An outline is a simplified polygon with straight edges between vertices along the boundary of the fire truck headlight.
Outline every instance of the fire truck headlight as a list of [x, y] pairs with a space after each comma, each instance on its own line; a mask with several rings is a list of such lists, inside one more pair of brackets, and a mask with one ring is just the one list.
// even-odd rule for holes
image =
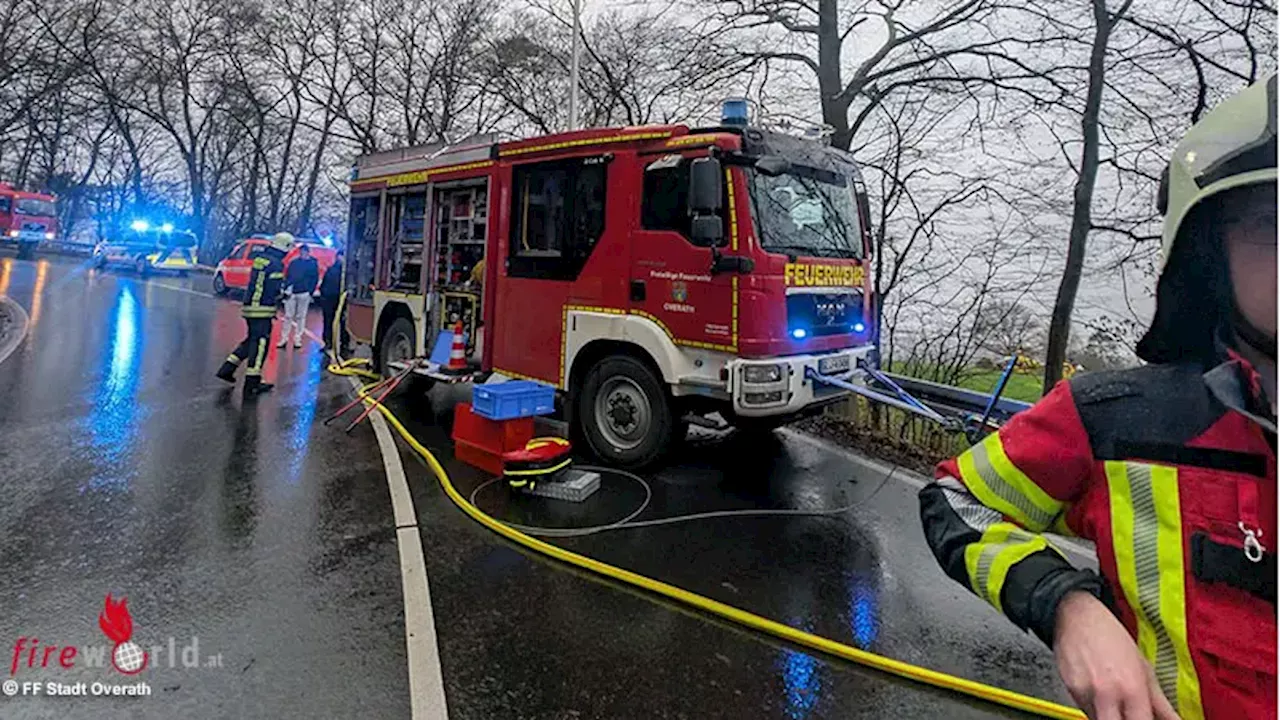
[[757, 405], [775, 404], [783, 401], [783, 392], [779, 390], [765, 393], [745, 393], [743, 397], [744, 404]]
[[9, 237], [18, 237], [20, 232], [16, 229], [12, 229], [7, 232]]
[[855, 333], [861, 333], [865, 331], [866, 327], [864, 323], [858, 322], [853, 325], [853, 329]]
[[791, 331], [792, 337], [797, 340], [804, 339], [807, 335], [807, 331], [803, 328], [796, 328]]
[[766, 384], [780, 381], [782, 377], [782, 367], [775, 364], [773, 365], [749, 365], [744, 368], [744, 382], [751, 384]]
[[47, 240], [54, 240], [55, 236], [56, 235], [52, 232], [48, 232], [44, 233], [44, 239]]

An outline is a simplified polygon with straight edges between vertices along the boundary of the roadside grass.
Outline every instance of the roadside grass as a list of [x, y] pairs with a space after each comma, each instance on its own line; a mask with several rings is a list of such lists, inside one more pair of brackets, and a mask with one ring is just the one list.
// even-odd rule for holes
[[[1011, 377], [1001, 397], [1028, 402], [1037, 402], [1042, 396], [1042, 371], [1038, 370], [1026, 373], [1015, 370]], [[998, 382], [1004, 366], [992, 369], [970, 368], [961, 371], [959, 380], [956, 384], [960, 387], [988, 394], [993, 390]], [[917, 364], [894, 363], [891, 372], [928, 380], [939, 375], [934, 372], [936, 366]]]
[[[1034, 403], [1042, 397], [1043, 379], [1040, 373], [1027, 374], [1015, 371], [1010, 377], [1002, 396], [1011, 399]], [[958, 386], [989, 394], [995, 387], [1002, 373], [1002, 370], [976, 370], [964, 373]]]

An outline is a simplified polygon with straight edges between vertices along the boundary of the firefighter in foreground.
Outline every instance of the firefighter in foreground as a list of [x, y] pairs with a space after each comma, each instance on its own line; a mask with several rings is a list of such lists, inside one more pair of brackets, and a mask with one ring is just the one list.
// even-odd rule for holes
[[[1074, 699], [1095, 720], [1276, 718], [1276, 540], [1275, 383], [1276, 319], [1276, 80], [1274, 76], [1223, 102], [1191, 129], [1177, 147], [1161, 184], [1164, 265], [1158, 286], [1155, 318], [1136, 351], [1150, 365], [1120, 372], [1084, 374], [1059, 384], [1039, 403], [957, 458], [938, 465], [936, 480], [919, 493], [926, 538], [944, 571], [1052, 647], [1061, 676]], [[1044, 535], [1048, 531], [1094, 539], [1102, 577], [1073, 567]]]
[[271, 390], [274, 385], [261, 382], [261, 374], [268, 353], [274, 318], [283, 287], [284, 274], [283, 258], [294, 243], [293, 235], [282, 231], [273, 236], [271, 243], [254, 257], [250, 276], [244, 294], [242, 312], [247, 328], [247, 336], [227, 358], [217, 373], [218, 378], [234, 384], [236, 367], [247, 360], [244, 389], [245, 396], [254, 396]]

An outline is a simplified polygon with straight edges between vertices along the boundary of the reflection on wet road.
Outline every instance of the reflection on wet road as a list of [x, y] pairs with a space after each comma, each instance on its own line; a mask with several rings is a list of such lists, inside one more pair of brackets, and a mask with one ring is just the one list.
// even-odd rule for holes
[[[281, 384], [278, 392], [246, 405], [212, 374], [243, 331], [237, 304], [200, 295], [207, 278], [140, 280], [127, 274], [100, 273], [63, 259], [26, 262], [0, 256], [0, 288], [30, 314], [30, 336], [0, 367], [0, 548], [0, 656], [8, 660], [17, 637], [38, 638], [43, 645], [109, 646], [97, 623], [107, 593], [127, 597], [137, 643], [152, 655], [152, 665], [140, 675], [156, 693], [147, 699], [65, 698], [0, 698], [2, 717], [407, 717], [408, 696], [398, 562], [382, 463], [369, 432], [331, 433], [312, 421], [346, 401], [342, 384], [322, 382], [319, 348], [273, 352], [271, 367]], [[71, 668], [41, 668], [37, 654], [35, 668], [18, 668], [17, 680], [125, 682], [132, 679], [82, 662]], [[220, 655], [223, 667], [184, 667], [183, 647], [202, 661]]]
[[[206, 277], [152, 279], [96, 272], [69, 260], [24, 262], [0, 256], [0, 289], [31, 314], [31, 335], [0, 368], [0, 548], [0, 658], [20, 636], [60, 645], [105, 643], [96, 621], [107, 592], [128, 597], [136, 643], [156, 653], [145, 678], [159, 696], [146, 699], [0, 698], [4, 718], [56, 717], [409, 717], [409, 691], [396, 534], [381, 458], [371, 432], [362, 427], [349, 435], [316, 423], [346, 402], [348, 385], [324, 373], [319, 349], [271, 350], [266, 373], [278, 390], [248, 405], [212, 376], [243, 330], [236, 302], [206, 296]], [[452, 507], [423, 465], [403, 450], [426, 556], [450, 718], [988, 718], [1008, 713], [800, 650], [524, 552], [480, 528]], [[816, 633], [897, 658], [1062, 702], [1050, 653], [941, 574], [920, 537], [913, 486], [810, 440], [784, 431], [765, 443], [705, 435], [692, 438], [675, 465], [648, 477], [654, 500], [641, 519], [734, 508], [852, 508], [841, 517], [723, 518], [559, 540], [564, 546]], [[581, 505], [508, 497], [500, 486], [481, 493], [478, 504], [497, 516], [521, 523], [562, 527], [602, 524], [627, 515], [645, 495], [636, 482], [611, 474], [600, 492]], [[437, 417], [446, 413], [447, 393], [435, 392], [431, 403], [399, 403], [395, 411], [435, 450], [465, 494], [488, 478], [453, 460]], [[109, 668], [19, 668], [18, 679], [85, 680], [116, 678]], [[178, 654], [198, 637], [199, 657], [221, 655], [222, 667], [171, 666], [170, 637]]]

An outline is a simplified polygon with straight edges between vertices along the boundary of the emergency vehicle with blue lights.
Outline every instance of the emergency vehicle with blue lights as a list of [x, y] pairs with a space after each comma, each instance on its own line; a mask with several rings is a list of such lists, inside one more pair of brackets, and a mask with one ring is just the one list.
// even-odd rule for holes
[[494, 373], [554, 385], [565, 421], [594, 454], [619, 467], [654, 464], [691, 423], [704, 424], [716, 413], [737, 427], [774, 427], [848, 395], [849, 390], [813, 378], [850, 379], [860, 363], [875, 364], [876, 318], [870, 273], [870, 228], [865, 187], [852, 156], [820, 140], [746, 126], [744, 114], [728, 113], [719, 127], [675, 125], [591, 129], [510, 142], [479, 138], [452, 146], [419, 147], [360, 156], [353, 167], [346, 275], [347, 326], [355, 338], [373, 346], [375, 362], [385, 374], [414, 361], [420, 374], [444, 380], [427, 359], [443, 331], [463, 322], [472, 380]]
[[25, 192], [5, 183], [0, 183], [0, 243], [17, 245], [19, 258], [31, 258], [42, 242], [50, 242], [58, 238], [59, 230], [54, 196], [40, 193]]
[[93, 250], [92, 262], [99, 270], [110, 265], [133, 268], [139, 275], [144, 277], [156, 272], [172, 272], [185, 277], [196, 265], [196, 247], [199, 241], [191, 231], [178, 228], [170, 221], [154, 222], [144, 219], [133, 219], [127, 228], [114, 233], [114, 237], [98, 243]]

